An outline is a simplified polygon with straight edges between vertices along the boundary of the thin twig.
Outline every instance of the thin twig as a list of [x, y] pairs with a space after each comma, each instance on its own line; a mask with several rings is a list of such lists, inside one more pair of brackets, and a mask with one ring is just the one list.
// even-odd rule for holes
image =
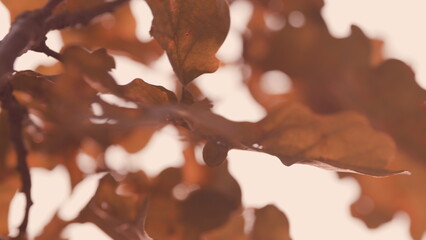
[[50, 30], [56, 30], [63, 29], [69, 27], [74, 27], [80, 25], [87, 25], [92, 20], [96, 17], [105, 13], [112, 12], [118, 7], [126, 2], [130, 0], [117, 0], [112, 2], [107, 2], [96, 7], [90, 9], [84, 10], [74, 13], [65, 12], [51, 17], [47, 22], [46, 25]]
[[27, 109], [21, 106], [12, 93], [12, 86], [8, 84], [2, 88], [0, 92], [0, 99], [2, 104], [2, 108], [8, 112], [8, 117], [10, 128], [10, 137], [15, 149], [17, 156], [17, 170], [20, 174], [21, 178], [21, 190], [25, 195], [26, 199], [26, 203], [24, 219], [19, 227], [19, 233], [18, 238], [26, 235], [26, 231], [28, 223], [29, 215], [29, 211], [33, 203], [31, 196], [31, 181], [29, 168], [26, 160], [27, 152], [22, 135], [23, 129], [23, 123], [27, 116]]
[[51, 49], [47, 46], [45, 41], [44, 41], [40, 43], [40, 45], [32, 49], [34, 51], [46, 54], [47, 56], [52, 57], [61, 62], [62, 62], [63, 58], [61, 54]]
[[21, 180], [21, 191], [25, 194], [26, 202], [24, 218], [19, 228], [19, 233], [16, 239], [22, 239], [26, 237], [30, 209], [32, 205], [31, 188], [32, 186], [30, 172], [27, 162], [27, 150], [24, 143], [23, 135], [23, 122], [28, 117], [28, 113], [25, 107], [21, 106], [13, 95], [13, 90], [12, 86], [9, 82], [13, 71], [13, 65], [17, 58], [28, 50], [34, 47], [44, 39], [47, 32], [43, 29], [44, 20], [51, 15], [53, 9], [63, 0], [50, 0], [43, 9], [24, 13], [19, 16], [13, 24], [9, 32], [0, 43], [0, 100], [2, 109], [7, 110], [10, 129], [10, 138], [14, 146], [17, 157], [17, 170], [20, 174]]

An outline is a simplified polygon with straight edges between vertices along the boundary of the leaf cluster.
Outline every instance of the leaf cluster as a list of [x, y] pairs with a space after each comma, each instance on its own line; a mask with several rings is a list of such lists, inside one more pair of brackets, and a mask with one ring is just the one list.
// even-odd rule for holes
[[[226, 160], [228, 151], [235, 149], [260, 152], [276, 156], [284, 165], [307, 164], [340, 172], [341, 176], [353, 176], [363, 189], [360, 198], [351, 208], [353, 215], [364, 220], [369, 227], [376, 227], [392, 218], [396, 211], [405, 210], [412, 219], [411, 232], [414, 239], [420, 239], [426, 228], [425, 189], [417, 184], [426, 178], [425, 122], [426, 114], [422, 105], [426, 97], [426, 93], [416, 84], [412, 70], [401, 61], [383, 58], [376, 40], [369, 39], [358, 27], [353, 26], [350, 36], [339, 40], [330, 34], [321, 15], [322, 0], [251, 0], [253, 12], [244, 37], [243, 57], [238, 62], [222, 63], [215, 56], [227, 36], [231, 22], [228, 2], [224, 0], [146, 0], [153, 15], [151, 34], [154, 39], [143, 43], [135, 35], [136, 24], [128, 1], [41, 0], [3, 1], [14, 21], [9, 33], [0, 43], [0, 91], [2, 103], [0, 113], [0, 234], [8, 236], [7, 220], [9, 204], [20, 184], [27, 197], [26, 221], [31, 203], [26, 166], [51, 169], [60, 164], [67, 168], [73, 189], [88, 176], [102, 174], [96, 193], [75, 219], [66, 221], [55, 215], [37, 239], [60, 239], [62, 230], [72, 223], [92, 222], [114, 239], [205, 239], [209, 240], [230, 239], [249, 240], [272, 239], [290, 239], [288, 218], [273, 204], [254, 210], [253, 226], [248, 226], [242, 214], [241, 191], [238, 184], [228, 171]], [[214, 113], [211, 102], [197, 87], [196, 77], [217, 70], [223, 63], [251, 70], [243, 81], [253, 97], [268, 113], [258, 122], [236, 122]], [[106, 163], [105, 153], [112, 146], [119, 145], [132, 154], [145, 148], [152, 135], [167, 125], [172, 125], [177, 129], [185, 145], [183, 167], [164, 169], [158, 176], [150, 177], [141, 169], [118, 173]], [[110, 73], [115, 67], [114, 55], [123, 55], [149, 67], [163, 53], [167, 55], [175, 75], [176, 90], [150, 84], [141, 77], [120, 85]], [[14, 61], [27, 51], [38, 51], [58, 59], [56, 66], [16, 72], [12, 69]], [[277, 94], [264, 90], [264, 75], [271, 71], [281, 71], [289, 76], [293, 86], [289, 92]], [[50, 50], [45, 41], [47, 32], [60, 29], [64, 47], [59, 54]], [[293, 13], [304, 17], [303, 25], [288, 23], [272, 29], [265, 19], [272, 16], [285, 22]], [[83, 170], [76, 160], [81, 153], [89, 155], [96, 166], [89, 172]], [[129, 105], [123, 106], [106, 100], [105, 95], [111, 95]], [[26, 239], [26, 224], [21, 224], [19, 236], [15, 239]], [[375, 202], [374, 207], [366, 209], [365, 198]], [[202, 148], [202, 157], [195, 154], [196, 148]], [[408, 177], [405, 170], [414, 174]]]

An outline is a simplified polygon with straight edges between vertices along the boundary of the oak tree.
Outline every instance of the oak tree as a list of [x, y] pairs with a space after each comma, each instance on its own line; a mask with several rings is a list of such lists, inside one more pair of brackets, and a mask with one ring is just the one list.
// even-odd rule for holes
[[[244, 47], [240, 61], [222, 64], [215, 56], [227, 36], [230, 26], [229, 4], [243, 0], [145, 0], [153, 15], [150, 41], [140, 41], [135, 34], [136, 23], [127, 0], [1, 0], [9, 11], [12, 22], [9, 32], [0, 42], [0, 232], [4, 239], [27, 239], [27, 225], [32, 203], [30, 169], [35, 166], [49, 169], [62, 164], [68, 171], [72, 188], [89, 176], [102, 173], [96, 192], [74, 220], [65, 220], [55, 215], [36, 239], [61, 239], [62, 230], [72, 223], [92, 222], [113, 239], [206, 239], [210, 240], [231, 239], [247, 240], [274, 239], [290, 239], [288, 218], [277, 207], [270, 205], [254, 210], [254, 224], [246, 231], [240, 187], [227, 168], [227, 153], [233, 149], [260, 152], [275, 156], [285, 165], [306, 164], [339, 172], [339, 176], [356, 178], [362, 189], [361, 198], [351, 206], [353, 216], [361, 219], [372, 229], [390, 220], [397, 211], [405, 211], [411, 218], [411, 236], [420, 240], [426, 229], [426, 190], [420, 183], [426, 182], [426, 112], [423, 105], [426, 98], [426, 92], [417, 85], [411, 68], [399, 60], [383, 58], [377, 40], [368, 38], [359, 27], [353, 26], [349, 37], [338, 39], [331, 35], [321, 14], [323, 0], [250, 0], [254, 11], [243, 35]], [[194, 81], [200, 75], [214, 72], [223, 64], [239, 65], [245, 77], [244, 82], [254, 98], [268, 113], [262, 120], [255, 122], [232, 121], [212, 111], [213, 102], [205, 97]], [[178, 130], [185, 145], [183, 167], [164, 169], [158, 176], [150, 177], [141, 169], [123, 172], [111, 168], [104, 160], [108, 147], [119, 145], [131, 154], [144, 149], [152, 135], [167, 125], [173, 125]], [[166, 53], [175, 74], [176, 90], [147, 83], [142, 76], [120, 85], [110, 72], [115, 66], [114, 54], [124, 56], [149, 67], [162, 55]], [[9, 204], [18, 189], [26, 196], [25, 214], [17, 235], [9, 236], [8, 227]], [[14, 62], [29, 51], [41, 52], [57, 60], [54, 66], [42, 66], [35, 70], [14, 71]], [[286, 93], [270, 93], [261, 86], [269, 71], [280, 71], [288, 75], [293, 87]], [[46, 43], [46, 34], [55, 30], [60, 31], [65, 47], [59, 52], [52, 51]], [[84, 172], [77, 163], [78, 153], [85, 153], [91, 157], [96, 167], [92, 173]], [[271, 26], [265, 19], [271, 16], [284, 22], [295, 14], [303, 16], [304, 22]], [[132, 104], [123, 106], [103, 99], [105, 93]], [[364, 198], [374, 201], [373, 207], [366, 210]], [[176, 188], [186, 191], [184, 198], [176, 195]], [[200, 145], [203, 149], [201, 157], [194, 152]]]

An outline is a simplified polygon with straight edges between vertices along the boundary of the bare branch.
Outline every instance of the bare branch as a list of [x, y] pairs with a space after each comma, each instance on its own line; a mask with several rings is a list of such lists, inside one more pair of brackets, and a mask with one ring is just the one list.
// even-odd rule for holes
[[61, 62], [62, 62], [62, 58], [63, 58], [61, 54], [51, 49], [47, 46], [45, 41], [43, 42], [41, 42], [40, 45], [30, 50], [46, 54], [47, 56], [52, 57]]
[[33, 203], [31, 196], [31, 183], [30, 172], [26, 160], [27, 152], [22, 135], [23, 127], [23, 123], [26, 118], [28, 114], [26, 108], [20, 105], [19, 103], [12, 94], [12, 87], [9, 83], [0, 89], [0, 99], [2, 104], [2, 108], [6, 110], [8, 114], [10, 129], [10, 137], [15, 149], [17, 156], [17, 170], [20, 174], [21, 178], [21, 191], [25, 194], [26, 198], [26, 205], [24, 218], [19, 228], [19, 233], [18, 238], [26, 235], [26, 231], [28, 223], [29, 215], [29, 211]]
[[66, 13], [52, 16], [54, 9], [64, 0], [49, 0], [47, 4], [41, 9], [22, 13], [15, 21], [12, 25], [9, 32], [0, 42], [0, 99], [3, 109], [7, 111], [9, 117], [10, 133], [10, 137], [16, 151], [18, 160], [17, 165], [17, 171], [20, 173], [22, 186], [21, 191], [26, 195], [26, 205], [24, 218], [19, 228], [19, 234], [16, 239], [25, 239], [29, 216], [29, 211], [33, 203], [31, 196], [31, 180], [29, 168], [26, 160], [27, 152], [22, 134], [23, 130], [23, 122], [28, 116], [27, 109], [20, 105], [13, 95], [13, 90], [12, 86], [9, 82], [14, 70], [13, 65], [17, 58], [29, 50], [42, 52], [59, 60], [62, 58], [60, 54], [50, 49], [46, 44], [46, 35], [50, 30], [63, 28], [76, 25], [89, 23], [93, 18], [104, 13], [113, 11], [116, 8], [129, 0], [117, 0], [113, 2], [108, 2], [92, 9], [72, 14]]
[[80, 25], [87, 25], [90, 21], [96, 17], [105, 13], [112, 12], [118, 7], [126, 2], [130, 0], [117, 0], [112, 2], [107, 2], [91, 9], [86, 10], [73, 13], [69, 13], [67, 12], [54, 16], [47, 21], [47, 27], [51, 30], [57, 30]]
[[42, 12], [43, 11], [50, 15], [57, 6], [65, 0], [49, 0], [49, 2], [42, 8]]

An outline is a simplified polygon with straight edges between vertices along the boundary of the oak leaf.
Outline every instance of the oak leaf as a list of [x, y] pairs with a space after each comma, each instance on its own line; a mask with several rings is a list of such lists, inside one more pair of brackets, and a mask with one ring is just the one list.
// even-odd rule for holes
[[[144, 222], [145, 215], [144, 208], [146, 208], [145, 196], [143, 195], [132, 194], [131, 192], [119, 192], [118, 186], [121, 184], [110, 175], [106, 175], [99, 181], [99, 186], [95, 194], [88, 204], [80, 213], [76, 220], [80, 222], [91, 222], [95, 224], [107, 234], [115, 239], [140, 239], [147, 240], [149, 239], [144, 232], [144, 226], [141, 226]], [[149, 185], [146, 181], [144, 184]]]
[[[65, 45], [74, 45], [76, 44], [84, 46], [90, 49], [106, 48], [114, 53], [127, 56], [142, 63], [147, 64], [157, 59], [162, 54], [162, 50], [155, 41], [143, 42], [137, 39], [135, 32], [136, 30], [136, 22], [131, 11], [129, 3], [125, 3], [124, 5], [115, 10], [112, 14], [101, 17], [88, 26], [82, 28], [61, 30], [61, 34]], [[69, 2], [63, 8], [77, 11], [85, 8], [86, 9], [94, 8], [98, 5], [108, 1], [94, 1], [74, 0]]]
[[242, 122], [234, 122], [214, 114], [210, 110], [196, 107], [171, 107], [151, 110], [164, 115], [170, 115], [185, 119], [193, 133], [207, 139], [218, 139], [229, 148], [245, 149], [262, 152], [277, 156], [286, 165], [291, 165], [295, 163], [303, 163], [334, 170], [355, 172], [375, 176], [383, 176], [401, 173], [403, 171], [392, 171], [386, 170], [387, 166], [393, 160], [395, 147], [393, 142], [387, 135], [373, 130], [366, 119], [358, 114], [351, 112], [337, 114], [330, 116], [318, 116], [299, 104], [289, 102], [276, 108], [272, 111], [262, 120], [256, 123]]
[[35, 236], [35, 240], [66, 240], [61, 236], [63, 231], [72, 221], [69, 222], [62, 219], [57, 215], [55, 215], [43, 229], [42, 233], [36, 237]]
[[219, 61], [215, 58], [215, 54], [225, 39], [229, 29], [230, 23], [229, 9], [225, 0], [148, 0], [147, 2], [152, 10], [154, 17], [152, 25], [151, 33], [154, 37], [166, 51], [172, 66], [177, 76], [182, 83], [186, 84], [190, 82], [201, 74], [214, 72], [219, 67]]
[[8, 223], [9, 209], [10, 203], [13, 198], [19, 189], [20, 185], [20, 179], [17, 173], [13, 174], [9, 174], [4, 170], [2, 168], [2, 173], [0, 176], [0, 231], [0, 235], [5, 236], [9, 235]]
[[[302, 101], [316, 112], [329, 114], [347, 110], [356, 110], [368, 118], [374, 128], [389, 133], [396, 143], [398, 151], [394, 166], [414, 172], [412, 177], [400, 176], [390, 179], [375, 181], [359, 176], [355, 176], [374, 208], [367, 216], [355, 211], [354, 214], [365, 220], [371, 228], [391, 218], [396, 211], [404, 209], [411, 217], [412, 235], [416, 238], [425, 232], [426, 220], [420, 213], [422, 209], [416, 202], [424, 202], [424, 190], [412, 188], [426, 173], [419, 171], [425, 163], [426, 151], [424, 147], [426, 126], [426, 112], [424, 108], [426, 93], [416, 82], [414, 74], [410, 67], [398, 60], [382, 58], [380, 46], [376, 40], [369, 39], [358, 27], [352, 26], [349, 36], [339, 39], [332, 36], [329, 32], [321, 13], [322, 4], [318, 4], [314, 1], [288, 1], [285, 8], [271, 8], [264, 0], [261, 5], [256, 1], [255, 11], [250, 23], [251, 35], [245, 35], [245, 58], [252, 66], [254, 75], [250, 78], [249, 85], [254, 97], [267, 109], [271, 109], [280, 102], [295, 99]], [[269, 94], [261, 91], [262, 73], [271, 70], [280, 70], [290, 77], [293, 87], [289, 93], [277, 95]], [[304, 18], [304, 25], [297, 27], [288, 25], [277, 31], [269, 30], [261, 15], [273, 12], [284, 18], [288, 18], [292, 11], [298, 11]], [[405, 196], [403, 200], [398, 199], [401, 194]], [[360, 203], [366, 198], [362, 197]]]
[[395, 176], [390, 178], [376, 179], [370, 179], [363, 176], [353, 176], [361, 186], [361, 192], [359, 197], [351, 206], [351, 211], [352, 215], [364, 221], [369, 228], [376, 228], [382, 224], [392, 220], [396, 212], [401, 211], [405, 211], [411, 217], [410, 232], [414, 240], [420, 240], [426, 231], [425, 225], [426, 221], [426, 205], [423, 203], [426, 202], [426, 188], [421, 183], [426, 181], [426, 167], [419, 161], [414, 160], [409, 156], [403, 152], [399, 152], [394, 163], [394, 167], [408, 169], [412, 172], [412, 176]]
[[273, 205], [268, 205], [255, 211], [255, 215], [256, 219], [254, 223], [252, 233], [251, 231], [251, 236], [253, 240], [260, 240], [264, 239], [273, 240], [291, 240], [289, 232], [289, 223], [287, 218], [278, 208]]
[[0, 169], [6, 169], [7, 167], [7, 161], [6, 163], [7, 153], [8, 153], [11, 146], [11, 144], [9, 134], [9, 128], [7, 118], [7, 114], [6, 116], [5, 111], [0, 109]]
[[249, 240], [248, 236], [244, 233], [245, 227], [245, 222], [241, 212], [237, 211], [232, 214], [227, 223], [219, 228], [210, 231], [203, 235], [203, 238], [207, 240], [220, 240], [224, 239], [243, 240]]
[[161, 86], [152, 85], [147, 83], [141, 79], [134, 79], [133, 81], [121, 87], [122, 97], [129, 100], [134, 102], [139, 105], [148, 104], [156, 105], [156, 104], [160, 105], [169, 104], [177, 102], [177, 98], [174, 93]]

